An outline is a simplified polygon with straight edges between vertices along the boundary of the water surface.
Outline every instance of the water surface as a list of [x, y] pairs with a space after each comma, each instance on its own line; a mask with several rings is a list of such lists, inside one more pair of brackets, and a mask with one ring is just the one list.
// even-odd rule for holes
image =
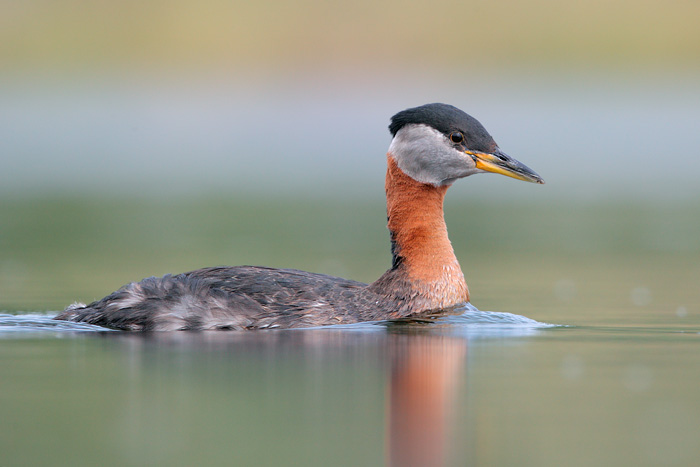
[[672, 327], [552, 326], [512, 314], [473, 311], [431, 323], [397, 324], [378, 323], [299, 330], [252, 332], [169, 332], [145, 334], [105, 331], [93, 326], [52, 321], [49, 315], [0, 316], [0, 438], [7, 465], [192, 465], [406, 465], [410, 462], [428, 465], [691, 465], [699, 461], [700, 405], [700, 325]]

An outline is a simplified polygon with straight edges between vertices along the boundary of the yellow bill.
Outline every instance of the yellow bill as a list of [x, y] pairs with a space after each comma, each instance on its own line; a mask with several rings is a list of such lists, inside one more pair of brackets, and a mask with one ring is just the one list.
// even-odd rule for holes
[[533, 170], [502, 152], [499, 148], [492, 153], [487, 153], [471, 151], [467, 150], [466, 153], [470, 155], [476, 164], [476, 168], [488, 172], [497, 173], [520, 180], [541, 184], [544, 184], [544, 180]]

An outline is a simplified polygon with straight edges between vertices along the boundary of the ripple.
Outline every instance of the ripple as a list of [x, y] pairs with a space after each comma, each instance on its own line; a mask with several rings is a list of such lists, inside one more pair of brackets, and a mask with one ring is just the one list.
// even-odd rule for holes
[[482, 311], [469, 303], [461, 307], [452, 310], [450, 315], [441, 316], [423, 317], [416, 319], [407, 319], [367, 322], [316, 327], [312, 328], [298, 328], [299, 332], [305, 329], [317, 329], [339, 330], [359, 332], [374, 332], [388, 330], [399, 332], [424, 332], [461, 337], [475, 338], [484, 337], [512, 337], [531, 336], [537, 334], [540, 330], [565, 326], [540, 322], [524, 316], [506, 312]]
[[102, 332], [111, 330], [91, 324], [58, 320], [54, 320], [55, 314], [28, 313], [30, 314], [0, 314], [0, 334], [33, 333], [54, 332]]
[[[414, 331], [435, 333], [466, 337], [499, 337], [535, 335], [541, 329], [561, 326], [541, 322], [516, 314], [505, 312], [481, 311], [471, 304], [452, 310], [453, 314], [416, 319], [379, 321], [294, 329], [294, 331], [315, 330], [319, 329], [342, 330], [349, 332], [384, 332], [388, 330], [392, 332]], [[30, 333], [52, 333], [57, 334], [83, 332], [119, 332], [96, 325], [54, 319], [55, 314], [30, 313], [26, 314], [0, 314], [0, 336], [23, 335]]]
[[434, 323], [442, 333], [453, 336], [472, 338], [504, 338], [534, 336], [544, 329], [561, 327], [558, 325], [540, 322], [524, 316], [506, 312], [482, 311], [469, 303], [455, 310], [463, 313], [436, 318]]
[[561, 326], [558, 325], [540, 322], [524, 316], [506, 312], [486, 311], [481, 311], [471, 304], [469, 303], [463, 307], [464, 313], [454, 316], [449, 316], [442, 319], [451, 322], [454, 324], [473, 325], [481, 326], [520, 327], [542, 328], [557, 327]]

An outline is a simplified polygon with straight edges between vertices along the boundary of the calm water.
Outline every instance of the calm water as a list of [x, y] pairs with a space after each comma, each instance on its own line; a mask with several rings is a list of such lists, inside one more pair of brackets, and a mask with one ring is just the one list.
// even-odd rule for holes
[[472, 311], [429, 324], [393, 325], [384, 323], [294, 331], [171, 333], [142, 334], [104, 331], [92, 326], [57, 323], [45, 315], [0, 315], [0, 438], [4, 465], [429, 465], [695, 465], [700, 459], [700, 369], [700, 327], [698, 323], [672, 326], [551, 326], [513, 314]]

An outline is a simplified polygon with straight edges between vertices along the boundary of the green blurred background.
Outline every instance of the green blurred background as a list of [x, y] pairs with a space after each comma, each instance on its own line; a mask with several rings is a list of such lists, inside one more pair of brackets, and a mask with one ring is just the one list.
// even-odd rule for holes
[[0, 22], [0, 309], [12, 311], [57, 310], [74, 300], [91, 301], [133, 279], [219, 264], [258, 264], [305, 269], [371, 281], [389, 265], [388, 237], [384, 224], [383, 178], [390, 116], [403, 108], [438, 101], [451, 103], [480, 119], [505, 151], [539, 172], [548, 183], [540, 187], [486, 174], [461, 181], [450, 191], [446, 213], [451, 236], [478, 308], [521, 313], [537, 319], [569, 323], [660, 320], [700, 315], [700, 184], [700, 80], [700, 3], [688, 1], [536, 1], [398, 2], [44, 1], [2, 2]]

